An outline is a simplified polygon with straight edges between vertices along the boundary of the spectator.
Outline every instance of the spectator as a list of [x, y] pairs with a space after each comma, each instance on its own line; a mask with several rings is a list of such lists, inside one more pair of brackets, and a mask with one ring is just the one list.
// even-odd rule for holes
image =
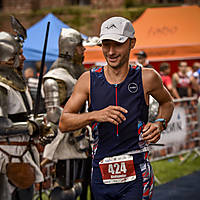
[[171, 71], [171, 67], [169, 63], [165, 62], [163, 62], [162, 64], [161, 62], [160, 69], [160, 74], [164, 85], [168, 90], [173, 97], [176, 98], [180, 98], [180, 97], [175, 87], [173, 87], [171, 77], [169, 75]]
[[24, 72], [24, 77], [26, 81], [30, 78], [31, 78], [35, 77], [35, 73], [33, 68], [31, 67], [29, 67], [25, 69]]
[[[22, 48], [23, 40], [20, 40], [20, 36], [24, 39], [24, 35], [15, 35], [5, 32], [0, 32], [0, 74], [1, 78], [0, 83], [0, 117], [1, 121], [0, 126], [0, 200], [32, 200], [34, 193], [34, 184], [41, 182], [44, 180], [39, 164], [39, 153], [34, 143], [38, 135], [47, 137], [51, 135], [54, 131], [39, 121], [35, 122], [29, 119], [32, 107], [32, 101], [21, 71], [23, 67], [23, 63], [25, 59]], [[23, 29], [22, 24], [16, 24], [17, 28]], [[15, 30], [18, 34], [18, 29]]]
[[184, 97], [188, 97], [192, 96], [192, 92], [191, 83], [190, 79], [187, 74], [187, 62], [183, 61], [179, 62], [178, 68], [178, 72], [174, 73], [172, 77], [173, 88], [174, 86], [178, 92], [178, 93], [181, 98]]
[[197, 72], [198, 72], [199, 80], [200, 78], [200, 67]]
[[[80, 33], [76, 30], [62, 27], [58, 42], [59, 51], [59, 55], [57, 59], [43, 78], [44, 83], [45, 105], [47, 112], [47, 120], [57, 127], [61, 113], [65, 104], [71, 96], [75, 84], [80, 75], [85, 71], [83, 64], [84, 54], [85, 49], [82, 44], [83, 40]], [[85, 164], [88, 160], [87, 168], [92, 169], [89, 165], [90, 161], [87, 158], [89, 144], [85, 134], [89, 133], [89, 127], [75, 131], [65, 132], [63, 135], [58, 128], [58, 135], [50, 144], [45, 146], [43, 157], [44, 158], [41, 164], [43, 166], [50, 161], [56, 162], [55, 179], [55, 183], [50, 195], [50, 199], [54, 200], [57, 199], [74, 199], [81, 194], [82, 188], [82, 182], [84, 179], [84, 187], [86, 183], [85, 178], [83, 175]], [[86, 105], [84, 105], [81, 112], [84, 112]]]
[[194, 64], [192, 66], [192, 72], [190, 77], [192, 89], [192, 94], [195, 95], [199, 96], [200, 92], [200, 77], [198, 71], [200, 68], [200, 62], [194, 62]]
[[147, 54], [143, 51], [141, 51], [135, 54], [137, 57], [137, 65], [138, 63], [143, 65], [143, 67], [149, 68], [153, 68], [153, 67], [150, 63], [149, 65], [149, 61], [147, 59]]

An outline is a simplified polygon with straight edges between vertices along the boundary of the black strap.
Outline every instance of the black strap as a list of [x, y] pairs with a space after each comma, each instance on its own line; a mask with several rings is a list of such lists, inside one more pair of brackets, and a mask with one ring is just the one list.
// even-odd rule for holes
[[12, 114], [8, 114], [8, 118], [11, 119], [12, 122], [24, 122], [28, 120], [28, 116], [27, 112], [21, 112], [23, 113]]
[[1, 151], [8, 156], [9, 160], [10, 163], [12, 159], [13, 158], [17, 158], [22, 162], [23, 162], [22, 158], [26, 153], [29, 149], [30, 148], [28, 145], [27, 147], [22, 154], [23, 155], [16, 155], [10, 154], [6, 151], [1, 148], [0, 147], [0, 151]]

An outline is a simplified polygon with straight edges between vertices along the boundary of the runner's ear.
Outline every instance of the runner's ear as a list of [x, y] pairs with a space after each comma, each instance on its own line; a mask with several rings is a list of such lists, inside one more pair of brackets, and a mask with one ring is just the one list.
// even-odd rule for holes
[[136, 38], [132, 38], [134, 39], [131, 39], [131, 46], [130, 44], [131, 49], [135, 47], [136, 42]]

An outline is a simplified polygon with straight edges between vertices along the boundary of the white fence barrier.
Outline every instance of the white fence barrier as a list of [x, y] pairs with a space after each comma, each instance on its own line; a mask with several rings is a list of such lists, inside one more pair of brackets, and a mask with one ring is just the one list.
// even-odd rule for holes
[[185, 98], [174, 100], [174, 101], [176, 105], [171, 119], [166, 130], [162, 132], [161, 137], [161, 138], [158, 143], [163, 144], [165, 145], [163, 146], [152, 146], [151, 149], [150, 153], [150, 157], [152, 161], [163, 159], [165, 158], [174, 156], [188, 152], [194, 149], [196, 150], [200, 145], [200, 134], [198, 122], [198, 101], [197, 97], [190, 97], [192, 98], [187, 97], [189, 98]]

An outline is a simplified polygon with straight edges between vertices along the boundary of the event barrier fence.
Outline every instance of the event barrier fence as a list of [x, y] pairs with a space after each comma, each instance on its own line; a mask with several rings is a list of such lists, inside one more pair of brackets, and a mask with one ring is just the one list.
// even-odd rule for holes
[[163, 144], [163, 146], [156, 145], [151, 147], [150, 152], [150, 157], [151, 161], [154, 161], [171, 157], [185, 153], [187, 153], [193, 151], [200, 155], [198, 148], [200, 148], [200, 134], [198, 121], [199, 116], [198, 115], [199, 110], [198, 105], [198, 101], [197, 97], [189, 97], [185, 98], [179, 99], [174, 100], [175, 106], [175, 108], [171, 119], [168, 125], [166, 130], [162, 132], [161, 137], [161, 138], [158, 143], [159, 144]]

